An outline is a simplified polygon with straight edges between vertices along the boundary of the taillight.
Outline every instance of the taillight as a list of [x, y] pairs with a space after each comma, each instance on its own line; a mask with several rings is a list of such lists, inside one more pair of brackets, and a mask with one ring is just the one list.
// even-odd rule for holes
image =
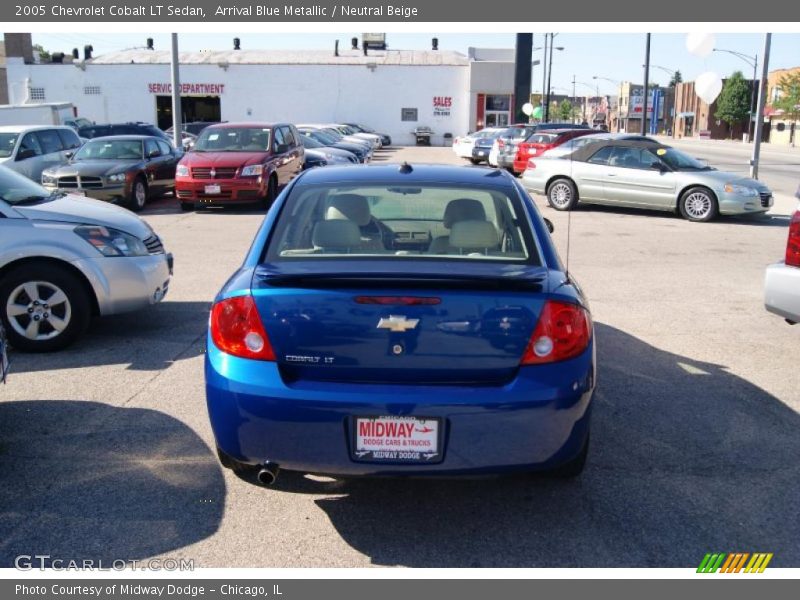
[[501, 139], [499, 139], [498, 138], [497, 143], [499, 149], [504, 147], [505, 146], [505, 142]]
[[268, 361], [275, 361], [275, 356], [268, 337], [262, 323], [252, 296], [240, 296], [222, 300], [216, 303], [212, 308], [210, 320], [210, 330], [212, 339], [215, 345], [225, 353], [244, 358]]
[[791, 266], [800, 267], [800, 209], [793, 214], [790, 224], [786, 250], [785, 264]]
[[548, 300], [544, 305], [537, 324], [521, 360], [521, 365], [531, 365], [556, 362], [576, 357], [586, 349], [591, 339], [592, 328], [590, 314], [579, 305], [552, 300]]

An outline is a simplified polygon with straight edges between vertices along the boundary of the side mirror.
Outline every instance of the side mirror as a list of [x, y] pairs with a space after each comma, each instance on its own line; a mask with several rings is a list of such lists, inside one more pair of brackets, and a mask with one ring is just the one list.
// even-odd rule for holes
[[28, 159], [36, 156], [35, 150], [30, 148], [22, 149], [16, 155], [15, 161], [19, 161]]
[[281, 154], [288, 152], [289, 148], [289, 144], [278, 144], [276, 148], [276, 153]]
[[552, 222], [547, 218], [544, 218], [544, 221], [550, 233], [553, 233], [554, 231], [554, 226]]
[[65, 157], [68, 159], [70, 159], [74, 156], [74, 152], [73, 151], [69, 151], [65, 153]]
[[155, 149], [147, 153], [147, 157], [148, 159], [155, 158], [162, 156], [161, 150]]

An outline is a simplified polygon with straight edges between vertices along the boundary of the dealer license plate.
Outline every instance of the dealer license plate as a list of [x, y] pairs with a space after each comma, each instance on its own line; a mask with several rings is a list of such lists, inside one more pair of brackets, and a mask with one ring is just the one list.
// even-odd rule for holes
[[383, 416], [379, 417], [356, 417], [355, 424], [353, 458], [360, 461], [406, 463], [433, 463], [441, 461], [441, 420], [437, 418], [425, 418], [394, 416]]
[[485, 156], [485, 152], [483, 151], [478, 151], [478, 155], [481, 156]]
[[220, 194], [221, 192], [221, 186], [219, 185], [206, 185], [205, 188], [205, 193], [208, 194]]

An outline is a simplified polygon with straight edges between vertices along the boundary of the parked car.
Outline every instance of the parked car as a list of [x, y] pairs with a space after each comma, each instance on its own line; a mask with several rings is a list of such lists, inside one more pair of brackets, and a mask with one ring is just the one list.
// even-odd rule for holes
[[172, 137], [165, 132], [154, 125], [148, 123], [138, 122], [127, 122], [129, 123], [107, 124], [94, 124], [78, 128], [78, 133], [81, 137], [89, 139], [100, 137], [124, 135], [144, 135], [157, 137], [161, 137], [171, 144], [173, 142]]
[[549, 205], [558, 210], [573, 210], [580, 202], [680, 212], [689, 221], [710, 221], [718, 215], [755, 214], [766, 212], [773, 204], [772, 191], [761, 182], [735, 174], [716, 170], [680, 151], [668, 146], [641, 141], [612, 139], [588, 143], [563, 159], [542, 157], [530, 160], [522, 178], [523, 185], [533, 193], [546, 194]]
[[372, 154], [370, 149], [364, 143], [352, 143], [346, 142], [335, 136], [332, 136], [320, 130], [310, 128], [298, 127], [298, 131], [302, 136], [313, 139], [327, 147], [334, 148], [352, 153], [357, 157], [359, 162], [364, 163], [368, 162]]
[[360, 161], [353, 153], [332, 147], [328, 147], [308, 136], [300, 135], [299, 138], [305, 150], [305, 168], [312, 166], [342, 165], [349, 164], [356, 164]]
[[50, 191], [11, 170], [0, 167], [0, 319], [12, 346], [23, 351], [50, 351], [62, 349], [77, 339], [86, 328], [92, 316], [114, 314], [141, 309], [160, 302], [168, 291], [172, 270], [172, 256], [166, 253], [161, 241], [148, 224], [126, 209], [74, 194]]
[[383, 147], [387, 147], [391, 145], [392, 141], [391, 137], [388, 134], [376, 132], [375, 130], [369, 127], [362, 125], [354, 123], [345, 123], [350, 127], [360, 132], [364, 133], [368, 133], [375, 134], [381, 137], [381, 143]]
[[502, 132], [505, 128], [490, 127], [492, 128], [485, 128], [479, 131], [463, 136], [456, 137], [453, 142], [453, 150], [457, 156], [471, 160], [473, 157], [472, 152], [476, 138], [498, 132], [498, 133]]
[[500, 165], [499, 160], [501, 153], [506, 144], [522, 141], [529, 136], [536, 126], [536, 125], [526, 123], [512, 124], [502, 131], [495, 141], [490, 152], [488, 162], [490, 166], [496, 167], [507, 168], [506, 166]]
[[518, 144], [527, 140], [535, 133], [557, 129], [567, 129], [586, 130], [590, 131], [589, 125], [568, 123], [525, 123], [512, 125], [498, 138], [496, 166], [513, 172], [513, 164], [516, 157]]
[[87, 127], [93, 125], [93, 122], [88, 119], [81, 117], [77, 117], [73, 118], [69, 118], [64, 120], [63, 124], [72, 128], [77, 131], [82, 127]]
[[162, 137], [144, 136], [110, 136], [90, 140], [79, 149], [66, 164], [42, 171], [42, 186], [51, 191], [60, 190], [83, 194], [99, 200], [122, 204], [135, 211], [142, 210], [149, 198], [156, 197], [175, 190], [175, 169], [183, 153], [165, 142]]
[[0, 131], [0, 164], [21, 174], [36, 182], [40, 181], [42, 172], [47, 168], [65, 163], [74, 151], [80, 147], [82, 143], [75, 131], [67, 126], [1, 126]]
[[588, 143], [605, 140], [627, 140], [647, 142], [655, 144], [660, 144], [657, 140], [640, 134], [622, 133], [591, 133], [593, 134], [574, 138], [541, 152], [538, 156], [544, 156], [549, 158], [562, 157], [572, 153], [579, 148]]
[[516, 144], [511, 143], [506, 146], [507, 156], [514, 156], [510, 169], [515, 175], [521, 173], [526, 169], [529, 159], [533, 158], [570, 140], [592, 134], [592, 129], [576, 129], [556, 129], [536, 131], [525, 140]]
[[354, 136], [354, 137], [368, 141], [372, 144], [374, 148], [381, 148], [383, 144], [383, 140], [382, 136], [374, 133], [369, 133], [345, 124], [335, 124], [337, 125], [332, 125], [344, 135]]
[[192, 150], [184, 155], [176, 170], [176, 193], [183, 210], [190, 210], [197, 204], [220, 206], [224, 205], [248, 203], [261, 203], [264, 208], [269, 208], [277, 196], [279, 187], [286, 185], [304, 168], [304, 150], [299, 134], [293, 125], [286, 123], [222, 123], [205, 128], [200, 134]]
[[328, 125], [301, 124], [297, 127], [302, 130], [315, 130], [331, 137], [338, 142], [344, 142], [362, 146], [368, 152], [370, 159], [377, 145], [373, 141], [364, 139], [356, 136], [343, 134], [338, 128]]
[[205, 365], [207, 406], [221, 464], [237, 470], [256, 469], [260, 483], [273, 483], [280, 469], [339, 475], [437, 475], [554, 469], [573, 476], [582, 470], [588, 450], [590, 407], [595, 385], [595, 354], [592, 322], [585, 296], [562, 267], [545, 221], [515, 178], [494, 170], [407, 165], [314, 169], [303, 173], [281, 194], [275, 220], [260, 230], [242, 266], [217, 295], [211, 310]]
[[495, 131], [476, 137], [473, 144], [472, 157], [470, 158], [470, 162], [475, 165], [479, 164], [483, 162], [488, 162], [490, 153], [496, 140], [502, 132], [502, 130]]
[[[765, 306], [768, 311], [781, 316], [792, 324], [800, 323], [800, 206], [799, 204], [790, 221], [785, 257], [783, 262], [771, 265], [767, 268], [765, 278]], [[800, 188], [797, 189], [796, 197], [800, 199]]]

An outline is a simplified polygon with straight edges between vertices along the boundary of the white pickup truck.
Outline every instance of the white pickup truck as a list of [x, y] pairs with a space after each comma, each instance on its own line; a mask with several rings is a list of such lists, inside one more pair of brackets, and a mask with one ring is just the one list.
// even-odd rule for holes
[[0, 126], [7, 125], [63, 125], [70, 126], [76, 129], [81, 126], [92, 125], [91, 121], [81, 117], [77, 117], [74, 105], [69, 102], [44, 103], [11, 105], [0, 105]]

